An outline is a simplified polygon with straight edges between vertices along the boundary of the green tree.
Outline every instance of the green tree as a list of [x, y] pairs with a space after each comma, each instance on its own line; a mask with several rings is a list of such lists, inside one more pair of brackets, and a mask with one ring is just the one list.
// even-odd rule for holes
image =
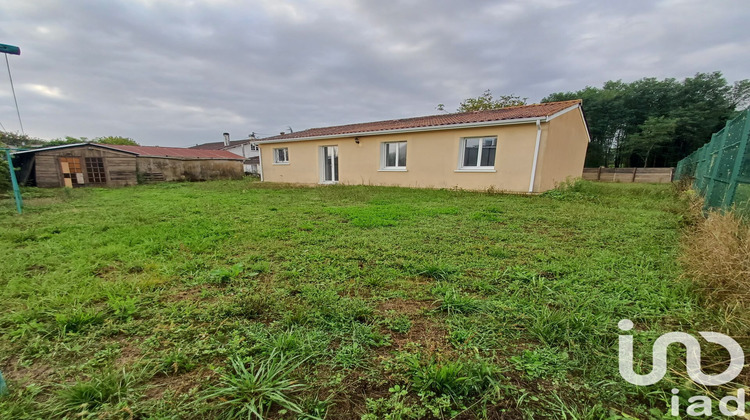
[[0, 131], [0, 144], [7, 146], [25, 147], [34, 146], [38, 146], [44, 144], [44, 140], [32, 137], [28, 135], [15, 133], [12, 132]]
[[[522, 98], [513, 94], [507, 95], [501, 95], [498, 99], [494, 98], [490, 90], [488, 88], [481, 96], [474, 98], [468, 98], [461, 102], [457, 111], [460, 112], [467, 112], [476, 111], [497, 109], [521, 105], [525, 105], [528, 98]], [[442, 110], [444, 108], [443, 104], [438, 104], [438, 110]]]
[[89, 140], [85, 137], [78, 138], [67, 136], [63, 138], [54, 139], [45, 143], [44, 145], [45, 147], [56, 146], [71, 144], [87, 143]]
[[649, 117], [639, 128], [639, 132], [629, 137], [628, 141], [625, 148], [628, 152], [633, 153], [641, 157], [643, 161], [643, 168], [647, 167], [650, 156], [654, 150], [667, 144], [673, 140], [674, 133], [678, 123], [678, 119], [665, 117]]
[[[720, 72], [699, 73], [682, 81], [670, 78], [659, 80], [655, 78], [645, 78], [629, 83], [619, 81], [608, 81], [600, 88], [590, 86], [578, 91], [553, 93], [541, 101], [547, 102], [582, 98], [584, 112], [590, 133], [591, 141], [586, 158], [586, 165], [590, 167], [601, 166], [621, 166], [642, 165], [644, 161], [642, 141], [649, 141], [643, 137], [634, 142], [632, 137], [644, 132], [643, 125], [651, 118], [661, 117], [675, 122], [674, 129], [668, 142], [660, 138], [660, 143], [650, 149], [649, 158], [653, 166], [674, 166], [680, 160], [710, 140], [711, 134], [721, 129], [728, 119], [735, 115], [737, 108], [747, 104], [750, 99], [750, 81], [742, 80], [729, 85]], [[652, 121], [646, 129], [652, 130], [656, 122]]]
[[5, 192], [11, 190], [12, 186], [8, 164], [6, 159], [7, 159], [4, 152], [0, 152], [2, 158], [0, 161], [0, 192]]
[[118, 136], [107, 136], [105, 137], [98, 137], [91, 140], [95, 143], [107, 144], [116, 145], [128, 145], [139, 146], [139, 144], [131, 138]]
[[744, 79], [745, 80], [736, 81], [732, 87], [730, 94], [731, 99], [733, 104], [736, 109], [743, 109], [747, 108], [750, 103], [750, 80]]

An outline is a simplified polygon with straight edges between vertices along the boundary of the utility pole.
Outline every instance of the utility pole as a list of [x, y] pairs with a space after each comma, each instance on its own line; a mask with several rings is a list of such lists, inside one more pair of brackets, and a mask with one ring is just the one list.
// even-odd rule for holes
[[[0, 52], [4, 54], [15, 105], [22, 134], [25, 134], [21, 118], [11, 73], [8, 58], [8, 54], [15, 55], [20, 55], [20, 48], [16, 46], [4, 44], [0, 44]], [[10, 149], [4, 149], [9, 168], [9, 173], [12, 185], [17, 210], [20, 215], [22, 212], [22, 199], [13, 164]], [[0, 373], [0, 381], [2, 377]]]
[[8, 58], [8, 54], [15, 55], [20, 55], [20, 48], [16, 46], [4, 44], [0, 44], [0, 51], [4, 54], [11, 87], [12, 92], [17, 113], [17, 115], [22, 134], [25, 134], [21, 118], [14, 86], [11, 72]]

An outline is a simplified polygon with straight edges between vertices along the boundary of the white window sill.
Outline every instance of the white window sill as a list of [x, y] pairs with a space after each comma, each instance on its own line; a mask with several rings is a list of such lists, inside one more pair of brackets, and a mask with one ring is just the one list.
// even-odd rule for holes
[[377, 171], [381, 172], [407, 172], [407, 169], [405, 168], [382, 168]]
[[274, 162], [273, 165], [289, 165], [289, 162]]
[[466, 168], [460, 168], [455, 170], [454, 172], [468, 172], [470, 173], [475, 172], [494, 173], [498, 172], [493, 168], [488, 168], [478, 167], [472, 168], [468, 167]]
[[339, 181], [322, 181], [324, 182], [319, 182], [320, 185], [335, 185], [339, 183]]

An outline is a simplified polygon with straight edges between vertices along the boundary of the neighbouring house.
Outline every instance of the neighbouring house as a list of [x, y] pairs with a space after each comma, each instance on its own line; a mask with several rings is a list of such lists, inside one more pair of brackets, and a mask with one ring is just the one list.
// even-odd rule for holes
[[84, 143], [33, 149], [14, 153], [14, 165], [21, 168], [18, 174], [19, 183], [41, 187], [81, 187], [85, 186], [114, 187], [133, 185], [138, 183], [168, 181], [196, 181], [233, 178], [241, 178], [243, 174], [243, 158], [227, 151], [200, 150], [166, 147], [115, 145]]
[[362, 184], [436, 188], [454, 188], [532, 193], [547, 191], [567, 179], [581, 177], [589, 136], [579, 100], [521, 106], [493, 110], [448, 114], [310, 129], [262, 139], [257, 142], [260, 148], [261, 176], [262, 181], [311, 184]]
[[229, 133], [224, 133], [224, 141], [218, 142], [211, 142], [200, 144], [190, 147], [191, 149], [206, 150], [224, 150], [235, 154], [244, 158], [244, 172], [247, 174], [254, 174], [256, 175], [260, 173], [259, 156], [259, 149], [256, 143], [257, 139], [252, 136], [246, 139], [240, 140], [230, 140]]

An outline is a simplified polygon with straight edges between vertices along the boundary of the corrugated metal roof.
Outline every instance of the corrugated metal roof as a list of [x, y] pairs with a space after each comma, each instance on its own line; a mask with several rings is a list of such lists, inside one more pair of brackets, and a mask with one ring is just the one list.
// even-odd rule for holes
[[141, 146], [98, 144], [100, 146], [132, 153], [142, 156], [172, 157], [189, 158], [203, 158], [232, 159], [241, 160], [245, 158], [230, 152], [222, 150], [209, 150], [182, 148], [163, 147], [151, 146]]
[[401, 119], [316, 128], [261, 139], [259, 142], [289, 140], [341, 135], [376, 132], [381, 131], [391, 131], [412, 129], [424, 127], [436, 127], [465, 124], [499, 121], [519, 120], [546, 117], [571, 107], [581, 104], [581, 100], [573, 100], [569, 101], [554, 102], [503, 108], [501, 109], [437, 115]]
[[222, 159], [243, 160], [243, 157], [227, 151], [219, 150], [208, 150], [177, 148], [168, 147], [146, 146], [112, 145], [108, 144], [88, 143], [80, 143], [38, 148], [15, 153], [13, 154], [34, 153], [41, 151], [86, 146], [94, 146], [133, 154], [141, 156], [168, 157], [183, 158], [206, 159]]

